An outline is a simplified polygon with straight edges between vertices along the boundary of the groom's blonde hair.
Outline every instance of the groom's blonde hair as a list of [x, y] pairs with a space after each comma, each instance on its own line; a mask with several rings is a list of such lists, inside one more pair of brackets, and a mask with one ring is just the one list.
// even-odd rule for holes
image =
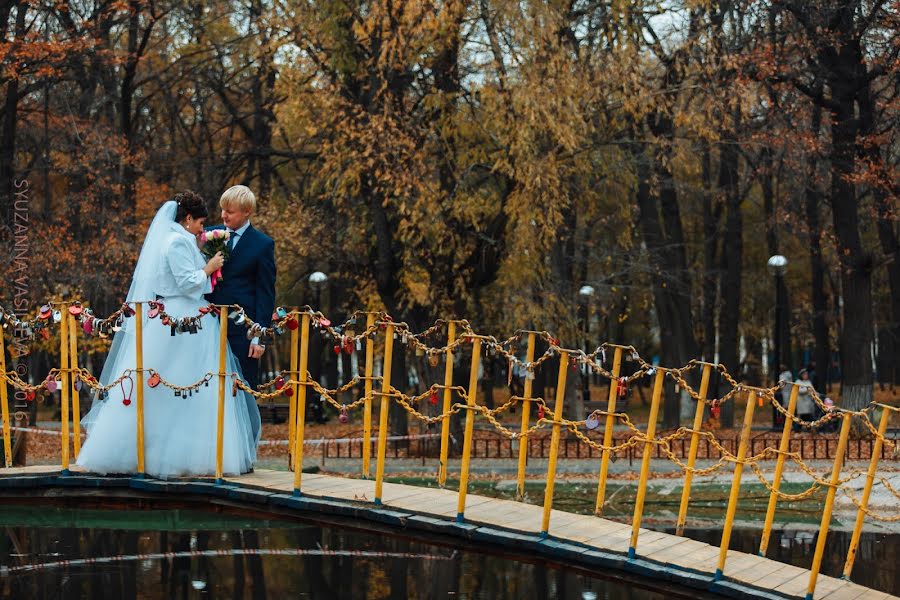
[[253, 192], [247, 186], [241, 185], [235, 185], [226, 190], [222, 195], [219, 202], [220, 206], [224, 208], [238, 208], [246, 211], [253, 212], [256, 207], [256, 198]]

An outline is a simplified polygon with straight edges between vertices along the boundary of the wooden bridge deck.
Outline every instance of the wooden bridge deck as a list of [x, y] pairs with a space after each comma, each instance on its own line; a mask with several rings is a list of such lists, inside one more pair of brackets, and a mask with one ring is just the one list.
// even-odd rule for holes
[[[127, 479], [130, 486], [138, 489], [177, 493], [181, 490], [300, 509], [371, 518], [408, 528], [429, 530], [569, 559], [581, 565], [609, 565], [652, 578], [666, 579], [734, 597], [783, 598], [804, 598], [809, 577], [808, 570], [758, 556], [731, 550], [728, 554], [724, 581], [714, 582], [713, 578], [719, 549], [706, 543], [641, 528], [636, 559], [626, 559], [632, 526], [592, 516], [552, 510], [548, 539], [540, 537], [542, 508], [538, 506], [468, 494], [464, 524], [456, 523], [457, 495], [456, 491], [384, 483], [381, 507], [373, 504], [375, 481], [314, 474], [303, 474], [301, 498], [293, 497], [293, 472], [258, 470], [254, 473], [225, 478], [225, 485], [216, 485], [212, 480], [169, 481]], [[883, 600], [897, 597], [843, 580], [820, 574], [814, 598], [832, 600]], [[51, 487], [60, 475], [60, 467], [25, 467], [0, 470], [0, 492], [8, 488], [27, 488], [30, 480], [38, 487]], [[76, 487], [82, 478], [85, 486], [97, 487], [103, 478], [74, 472], [66, 478], [65, 487]]]

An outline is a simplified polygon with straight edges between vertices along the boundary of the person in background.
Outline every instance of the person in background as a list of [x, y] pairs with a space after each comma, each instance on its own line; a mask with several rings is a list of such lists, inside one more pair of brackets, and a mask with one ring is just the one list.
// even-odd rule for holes
[[[786, 365], [782, 364], [780, 366], [780, 373], [778, 377], [778, 383], [785, 382], [789, 383], [793, 381], [793, 375]], [[784, 408], [788, 408], [791, 389], [791, 385], [785, 385], [780, 389], [781, 403]]]
[[[809, 375], [807, 369], [801, 369], [798, 378], [794, 383], [799, 387], [796, 414], [802, 421], [811, 421], [815, 420], [816, 406], [812, 396], [812, 384], [809, 379]], [[801, 430], [795, 423], [794, 430], [797, 431]]]
[[[832, 418], [824, 422], [818, 429], [819, 431], [824, 433], [828, 432], [832, 433], [838, 431], [839, 418], [832, 417]], [[830, 397], [826, 397], [823, 401], [825, 408], [825, 412], [829, 413], [838, 412], [833, 401]]]

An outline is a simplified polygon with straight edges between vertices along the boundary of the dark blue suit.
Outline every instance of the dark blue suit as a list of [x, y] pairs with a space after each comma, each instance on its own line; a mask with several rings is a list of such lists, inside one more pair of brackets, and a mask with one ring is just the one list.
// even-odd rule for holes
[[[206, 296], [209, 301], [218, 304], [236, 304], [242, 306], [249, 318], [265, 327], [270, 326], [274, 308], [276, 271], [274, 257], [274, 241], [269, 237], [250, 225], [238, 239], [222, 269], [223, 280], [217, 283], [214, 291]], [[230, 346], [240, 363], [245, 381], [255, 389], [258, 384], [258, 373], [259, 361], [248, 357], [250, 341], [247, 337], [247, 329], [242, 325], [235, 325], [232, 321], [228, 329], [228, 340]], [[221, 225], [207, 229], [225, 229]]]

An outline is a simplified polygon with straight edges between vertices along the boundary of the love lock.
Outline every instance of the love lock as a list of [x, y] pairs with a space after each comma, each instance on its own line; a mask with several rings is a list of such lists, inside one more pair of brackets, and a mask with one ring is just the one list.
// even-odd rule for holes
[[610, 461], [614, 463], [618, 460], [618, 458], [617, 454], [614, 453], [610, 453]]
[[159, 373], [153, 373], [148, 379], [147, 383], [150, 388], [155, 388], [161, 383], [161, 379]]
[[596, 416], [592, 414], [592, 415], [588, 416], [585, 422], [585, 427], [589, 430], [593, 430], [597, 429], [600, 425], [600, 420]]
[[48, 392], [53, 393], [57, 390], [57, 383], [55, 379], [52, 378], [47, 380], [46, 384], [46, 388]]
[[345, 408], [341, 410], [339, 417], [339, 421], [343, 424], [345, 424], [349, 422], [349, 416], [346, 408]]

